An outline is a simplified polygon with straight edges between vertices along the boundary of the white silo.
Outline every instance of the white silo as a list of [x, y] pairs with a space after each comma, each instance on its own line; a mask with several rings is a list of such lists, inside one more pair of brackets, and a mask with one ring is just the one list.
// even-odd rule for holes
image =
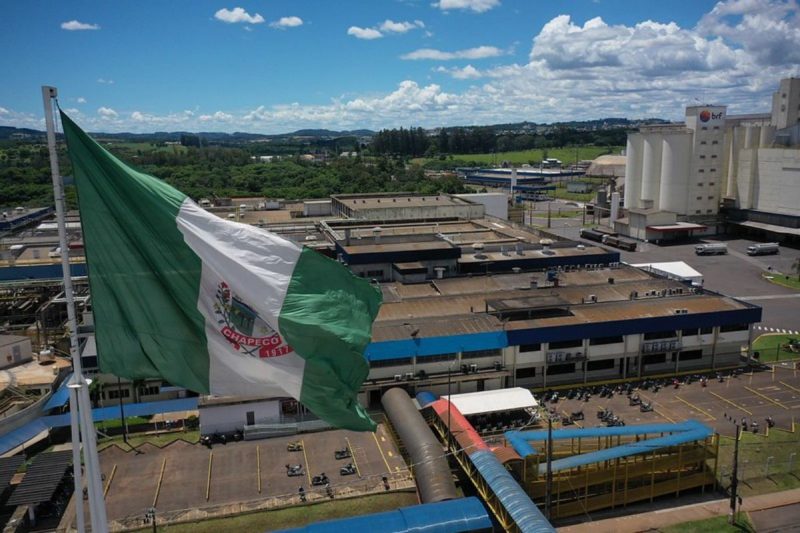
[[653, 208], [657, 206], [658, 202], [659, 186], [661, 166], [661, 153], [662, 149], [663, 135], [656, 133], [648, 133], [644, 135], [643, 144], [643, 160], [642, 183], [640, 197], [644, 204], [643, 207], [648, 207], [649, 202]]
[[761, 127], [760, 134], [759, 147], [770, 147], [775, 139], [775, 135], [776, 127], [771, 125], [764, 125]]
[[633, 133], [628, 135], [626, 151], [626, 162], [624, 186], [624, 205], [625, 209], [638, 207], [641, 187], [642, 171], [642, 160], [643, 138], [641, 133]]
[[692, 151], [692, 133], [669, 133], [663, 136], [660, 178], [659, 202], [657, 207], [661, 210], [669, 211], [680, 214], [687, 214], [688, 210], [687, 201], [690, 166]]
[[728, 143], [727, 170], [725, 196], [729, 198], [736, 198], [736, 172], [738, 160], [739, 146], [738, 148], [740, 127], [734, 127], [729, 130], [727, 138]]

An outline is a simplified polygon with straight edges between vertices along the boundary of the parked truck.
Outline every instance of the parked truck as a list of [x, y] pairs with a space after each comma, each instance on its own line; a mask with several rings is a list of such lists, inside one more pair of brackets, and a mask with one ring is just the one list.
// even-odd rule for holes
[[706, 243], [695, 246], [695, 251], [696, 255], [724, 255], [728, 253], [727, 245], [724, 243]]
[[747, 254], [752, 256], [759, 255], [779, 254], [779, 243], [758, 243], [753, 245], [752, 245], [747, 248]]

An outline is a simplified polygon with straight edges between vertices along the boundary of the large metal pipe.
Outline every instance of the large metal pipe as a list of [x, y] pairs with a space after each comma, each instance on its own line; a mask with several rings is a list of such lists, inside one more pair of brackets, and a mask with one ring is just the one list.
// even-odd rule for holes
[[389, 419], [397, 432], [414, 465], [413, 470], [422, 503], [430, 503], [459, 498], [441, 442], [438, 441], [404, 389], [392, 388], [384, 394], [381, 401]]

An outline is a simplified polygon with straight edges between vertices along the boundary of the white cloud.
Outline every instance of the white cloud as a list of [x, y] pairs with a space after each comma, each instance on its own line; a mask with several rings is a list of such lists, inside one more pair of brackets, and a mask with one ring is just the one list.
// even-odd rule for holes
[[294, 16], [290, 16], [288, 17], [282, 17], [276, 21], [270, 23], [270, 27], [281, 29], [296, 27], [303, 25], [303, 21], [300, 17]]
[[114, 119], [118, 117], [118, 113], [114, 109], [107, 107], [101, 107], [97, 109], [97, 114], [106, 119]]
[[437, 72], [445, 73], [456, 79], [475, 79], [484, 77], [484, 74], [483, 74], [471, 65], [466, 66], [462, 68], [453, 67], [455, 68], [438, 67], [434, 70]]
[[468, 10], [478, 13], [482, 13], [500, 5], [500, 0], [441, 0], [431, 5], [444, 11], [457, 9]]
[[426, 27], [421, 20], [416, 20], [412, 22], [406, 21], [396, 22], [388, 19], [381, 23], [379, 28], [382, 32], [403, 34], [414, 29]]
[[77, 103], [82, 104], [84, 104], [88, 101], [83, 97], [78, 97], [76, 100]]
[[198, 120], [202, 122], [208, 122], [212, 121], [217, 122], [230, 122], [234, 117], [233, 115], [220, 111], [218, 111], [212, 114], [204, 114], [199, 116]]
[[73, 20], [66, 22], [61, 23], [60, 27], [64, 30], [71, 31], [99, 30], [100, 26], [96, 24], [86, 23], [78, 21], [79, 20]]
[[110, 79], [100, 78], [99, 77], [96, 81], [101, 84], [114, 84], [114, 80]]
[[383, 34], [379, 31], [375, 29], [371, 28], [364, 28], [356, 26], [352, 26], [347, 30], [347, 34], [355, 37], [359, 39], [367, 40], [371, 40], [376, 39], [383, 37]]
[[10, 111], [6, 108], [0, 106], [0, 115], [5, 115], [10, 114]]
[[467, 59], [480, 59], [500, 56], [506, 53], [499, 48], [492, 46], [481, 46], [472, 48], [451, 52], [428, 48], [424, 48], [402, 55], [400, 59], [409, 60], [444, 60]]
[[251, 15], [241, 7], [236, 7], [231, 10], [224, 8], [220, 9], [214, 14], [214, 18], [223, 22], [231, 24], [238, 23], [259, 24], [264, 22], [265, 20], [260, 14], [256, 13]]

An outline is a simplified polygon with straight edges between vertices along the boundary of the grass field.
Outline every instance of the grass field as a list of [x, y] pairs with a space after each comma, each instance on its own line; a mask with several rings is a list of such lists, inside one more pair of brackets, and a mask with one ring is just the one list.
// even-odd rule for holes
[[[159, 526], [156, 531], [163, 533], [215, 533], [223, 531], [269, 531], [302, 526], [311, 523], [338, 518], [369, 514], [393, 510], [402, 507], [416, 505], [418, 501], [415, 492], [394, 492], [339, 500], [275, 510], [245, 514], [227, 518], [205, 520], [200, 522]], [[144, 533], [149, 533], [153, 529], [149, 527], [138, 530]]]
[[791, 359], [800, 358], [800, 354], [791, 352], [782, 347], [791, 339], [795, 339], [796, 337], [780, 334], [765, 334], [758, 337], [753, 343], [753, 350], [759, 352], [760, 356], [760, 361], [765, 362], [770, 362]]
[[[585, 147], [537, 149], [507, 152], [475, 154], [453, 154], [453, 159], [479, 162], [489, 164], [499, 164], [506, 160], [513, 164], [537, 163], [546, 157], [560, 159], [564, 165], [573, 164], [581, 160], [590, 160], [605, 154], [618, 154], [623, 147], [619, 146], [605, 147], [585, 146]], [[423, 163], [429, 159], [420, 158], [413, 161]]]
[[709, 519], [678, 524], [665, 528], [658, 529], [662, 533], [705, 533], [728, 532], [754, 532], [753, 526], [743, 513], [740, 520], [736, 524], [732, 525], [728, 524], [728, 516], [720, 516]]
[[765, 272], [763, 275], [764, 279], [772, 283], [793, 289], [800, 290], [800, 281], [796, 275], [791, 275], [777, 274], [773, 272]]
[[[800, 450], [800, 433], [772, 429], [767, 437], [762, 430], [758, 435], [747, 431], [741, 435], [739, 454], [739, 493], [743, 497], [792, 489], [800, 487], [800, 463], [790, 456]], [[721, 437], [719, 449], [719, 466], [718, 475], [723, 487], [727, 488], [730, 483], [730, 477], [735, 441], [732, 437]], [[769, 471], [765, 470], [767, 458], [770, 458]]]
[[102, 141], [102, 144], [113, 148], [126, 149], [136, 153], [137, 151], [148, 152], [160, 152], [181, 153], [187, 151], [187, 147], [180, 145], [158, 145], [146, 142], [130, 142], [108, 141]]

